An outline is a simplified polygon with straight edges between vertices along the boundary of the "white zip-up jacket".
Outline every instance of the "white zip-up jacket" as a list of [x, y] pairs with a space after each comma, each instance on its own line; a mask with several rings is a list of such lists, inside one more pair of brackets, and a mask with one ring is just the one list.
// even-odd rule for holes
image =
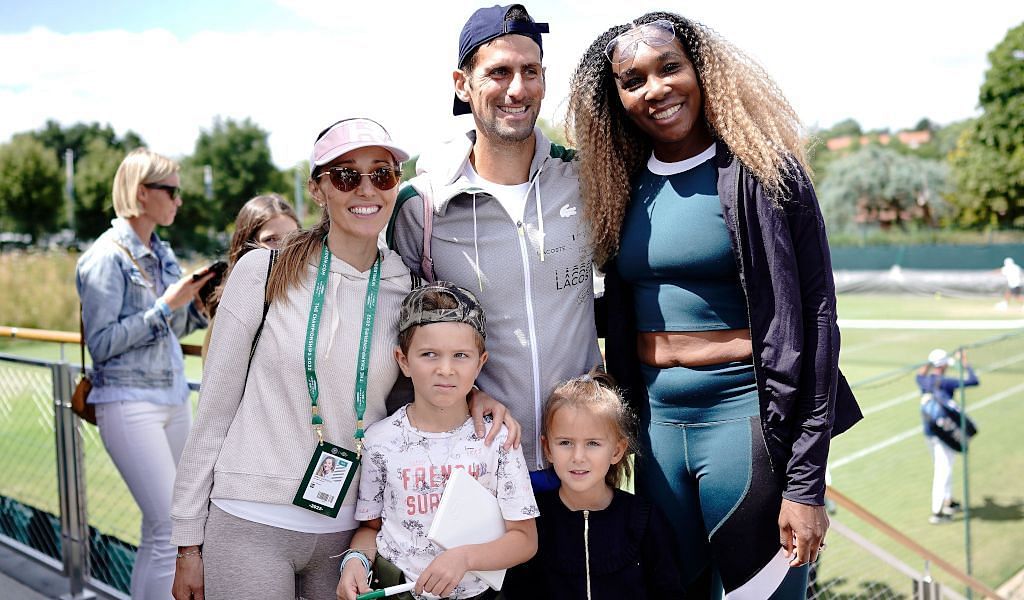
[[436, 279], [452, 282], [475, 292], [486, 312], [488, 360], [478, 380], [479, 388], [509, 407], [523, 428], [523, 450], [532, 471], [546, 466], [539, 442], [543, 404], [559, 382], [584, 374], [601, 362], [594, 323], [592, 254], [578, 184], [578, 166], [571, 151], [552, 143], [536, 128], [536, 150], [531, 166], [525, 214], [511, 217], [497, 199], [469, 181], [463, 174], [475, 140], [475, 130], [459, 136], [418, 160], [418, 175], [408, 183], [413, 190], [403, 190], [387, 235], [410, 269], [421, 276], [425, 195], [433, 209], [433, 227], [430, 251]]

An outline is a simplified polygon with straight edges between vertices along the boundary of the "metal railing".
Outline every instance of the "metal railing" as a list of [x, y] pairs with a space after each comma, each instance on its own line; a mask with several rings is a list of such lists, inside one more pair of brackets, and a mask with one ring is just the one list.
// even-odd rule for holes
[[0, 541], [50, 567], [60, 569], [68, 579], [72, 598], [91, 597], [86, 591], [89, 563], [88, 529], [84, 490], [82, 441], [77, 418], [70, 409], [71, 383], [74, 374], [69, 364], [2, 354], [0, 358], [0, 420], [0, 454], [4, 457], [3, 476], [0, 480]]
[[[141, 515], [105, 450], [95, 427], [82, 425], [69, 406], [79, 367], [64, 360], [44, 360], [0, 353], [0, 542], [63, 574], [68, 580], [70, 599], [93, 598], [93, 591], [115, 598], [127, 598]], [[929, 572], [933, 566], [981, 597], [999, 598], [996, 592], [915, 541], [902, 530], [890, 526], [849, 497], [830, 489], [828, 497], [844, 511], [833, 519], [828, 551], [824, 553], [807, 595], [815, 600], [897, 598], [964, 600], [950, 585], [939, 585]], [[77, 334], [46, 332], [52, 342], [77, 343]], [[37, 338], [26, 331], [0, 327], [0, 335]], [[923, 572], [907, 565], [908, 555], [923, 560]]]

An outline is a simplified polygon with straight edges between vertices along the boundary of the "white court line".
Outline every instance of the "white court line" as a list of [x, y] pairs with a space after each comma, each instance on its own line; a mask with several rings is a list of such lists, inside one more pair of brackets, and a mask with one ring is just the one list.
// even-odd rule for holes
[[[907, 439], [915, 435], [923, 435], [921, 425], [909, 429], [887, 439], [830, 463], [829, 467], [834, 470]], [[1024, 390], [1024, 382], [1013, 387], [988, 397], [976, 403], [968, 404], [968, 410], [974, 412], [1011, 396], [1016, 393]]]
[[919, 391], [913, 391], [896, 397], [882, 403], [863, 410], [862, 411], [863, 416], [866, 417], [870, 415], [893, 407], [915, 398], [920, 398], [921, 394]]
[[914, 337], [916, 334], [911, 332], [900, 335], [893, 335], [884, 338], [880, 337], [875, 340], [853, 345], [843, 345], [841, 349], [844, 353], [856, 352], [882, 345], [886, 345], [900, 341], [905, 341]]
[[838, 319], [837, 323], [840, 329], [921, 329], [950, 330], [995, 330], [1024, 328], [1024, 319], [1008, 320], [884, 320], [862, 319]]
[[[870, 415], [893, 407], [915, 398], [920, 398], [920, 391], [913, 391], [896, 397], [877, 405], [862, 410], [862, 414], [866, 417]], [[1018, 362], [1024, 360], [1024, 353], [1022, 353], [994, 363], [990, 366], [977, 369], [977, 374], [984, 374], [989, 373]]]

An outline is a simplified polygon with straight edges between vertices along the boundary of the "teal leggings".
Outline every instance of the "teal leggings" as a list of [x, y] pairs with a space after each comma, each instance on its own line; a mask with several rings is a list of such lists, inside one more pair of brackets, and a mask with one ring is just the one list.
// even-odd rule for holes
[[[734, 591], [750, 581], [778, 554], [780, 547], [777, 521], [781, 503], [782, 484], [772, 469], [763, 438], [751, 365], [739, 362], [698, 368], [644, 369], [650, 400], [640, 416], [641, 457], [637, 464], [637, 487], [649, 496], [669, 518], [681, 547], [683, 582], [707, 581], [710, 574], [714, 574], [722, 587], [713, 596]], [[764, 591], [759, 597], [786, 599], [804, 598], [809, 567], [789, 568], [778, 588]]]

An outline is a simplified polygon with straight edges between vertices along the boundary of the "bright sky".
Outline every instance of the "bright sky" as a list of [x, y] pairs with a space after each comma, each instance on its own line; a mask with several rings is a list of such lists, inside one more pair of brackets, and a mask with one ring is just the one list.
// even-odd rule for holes
[[[325, 126], [347, 116], [370, 116], [384, 123], [396, 139], [417, 151], [450, 128], [451, 80], [461, 26], [474, 9], [489, 4], [488, 0], [386, 0], [382, 1], [312, 0], [47, 1], [0, 0], [0, 142], [15, 133], [40, 128], [49, 117], [67, 125], [79, 121], [109, 123], [120, 133], [132, 128], [156, 151], [176, 157], [191, 153], [200, 130], [211, 126], [214, 117], [251, 118], [269, 133], [273, 160], [286, 168], [307, 157], [314, 135]], [[1024, 21], [1024, 2], [1003, 0], [945, 1], [864, 0], [860, 2], [732, 0], [687, 3], [643, 0], [537, 0], [525, 4], [536, 20], [551, 23], [551, 34], [544, 37], [548, 88], [541, 116], [560, 122], [569, 78], [583, 50], [605, 29], [651, 10], [674, 9], [717, 30], [762, 63], [776, 79], [807, 124], [825, 127], [850, 116], [867, 128], [911, 128], [923, 116], [943, 124], [977, 114], [977, 91], [988, 65], [987, 54], [1012, 27]]]

